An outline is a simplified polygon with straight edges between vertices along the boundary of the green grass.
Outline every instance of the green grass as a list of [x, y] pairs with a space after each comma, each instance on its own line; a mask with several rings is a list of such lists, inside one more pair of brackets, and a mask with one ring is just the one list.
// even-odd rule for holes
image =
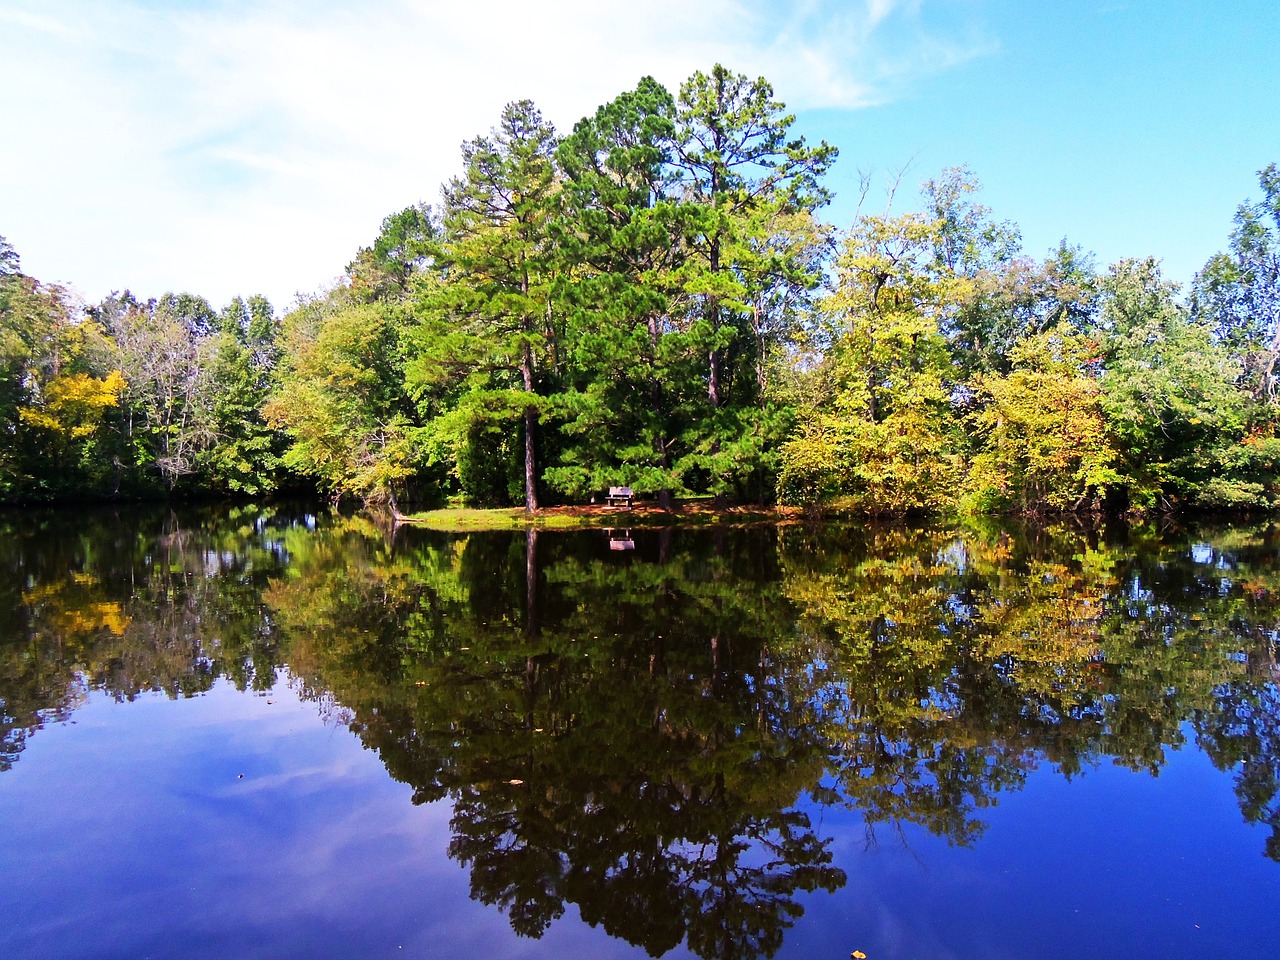
[[589, 516], [541, 515], [529, 517], [523, 508], [448, 508], [409, 514], [406, 518], [408, 522], [435, 530], [455, 532], [460, 531], [509, 530], [533, 527], [540, 529], [567, 529], [589, 527], [604, 527], [615, 525], [614, 515]]
[[705, 511], [682, 513], [665, 513], [619, 510], [602, 510], [585, 514], [539, 513], [531, 517], [521, 508], [480, 508], [453, 507], [407, 514], [405, 520], [415, 525], [438, 531], [457, 532], [496, 530], [610, 528], [623, 527], [682, 526], [701, 526], [721, 523], [739, 525], [745, 523], [777, 522], [783, 518], [769, 511], [742, 510], [720, 513]]

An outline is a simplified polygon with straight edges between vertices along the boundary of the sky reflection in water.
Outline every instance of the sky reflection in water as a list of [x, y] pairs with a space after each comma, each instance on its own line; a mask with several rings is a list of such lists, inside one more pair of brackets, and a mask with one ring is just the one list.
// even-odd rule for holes
[[10, 826], [0, 852], [0, 955], [21, 957], [642, 956], [923, 957], [1272, 957], [1280, 935], [1276, 849], [1276, 537], [1266, 528], [1107, 536], [1066, 531], [850, 530], [637, 531], [634, 555], [613, 555], [603, 534], [446, 536], [411, 529], [392, 536], [363, 520], [246, 510], [181, 517], [104, 513], [67, 527], [55, 515], [0, 519], [0, 655], [1, 817]]

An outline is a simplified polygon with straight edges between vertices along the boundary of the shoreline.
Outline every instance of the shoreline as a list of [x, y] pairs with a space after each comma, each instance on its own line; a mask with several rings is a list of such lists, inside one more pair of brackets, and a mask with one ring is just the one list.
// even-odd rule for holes
[[403, 514], [397, 512], [392, 516], [396, 525], [412, 525], [440, 531], [481, 531], [485, 530], [615, 528], [705, 525], [741, 526], [766, 523], [771, 524], [799, 522], [806, 517], [803, 508], [785, 507], [732, 506], [718, 508], [697, 502], [681, 504], [667, 510], [649, 502], [640, 502], [630, 506], [583, 505], [543, 507], [530, 514], [522, 508], [447, 508]]

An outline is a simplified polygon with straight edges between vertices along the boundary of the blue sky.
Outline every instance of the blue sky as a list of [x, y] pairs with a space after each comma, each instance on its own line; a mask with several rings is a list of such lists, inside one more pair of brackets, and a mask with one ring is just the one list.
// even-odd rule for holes
[[544, 0], [540, 2], [375, 0], [354, 4], [323, 0], [0, 0], [0, 82], [7, 95], [0, 151], [0, 232], [18, 248], [28, 274], [71, 285], [90, 301], [125, 286], [146, 297], [171, 289], [203, 293], [218, 306], [237, 293], [265, 292], [278, 306], [333, 282], [359, 245], [371, 242], [384, 215], [418, 200], [435, 201], [439, 184], [458, 169], [458, 143], [491, 127], [505, 101], [530, 96], [562, 130], [648, 73], [675, 88], [686, 75], [719, 61], [743, 73], [767, 76], [809, 137], [827, 139], [841, 149], [830, 217], [843, 226], [853, 214], [858, 170], [874, 171], [880, 184], [906, 167], [896, 204], [906, 210], [920, 181], [948, 166], [968, 164], [984, 183], [983, 202], [1022, 228], [1028, 252], [1040, 256], [1063, 237], [1096, 253], [1102, 266], [1122, 256], [1160, 256], [1169, 278], [1185, 283], [1209, 255], [1224, 247], [1236, 205], [1257, 195], [1256, 170], [1280, 158], [1280, 4], [1265, 0], [862, 0], [788, 3], [739, 0]]

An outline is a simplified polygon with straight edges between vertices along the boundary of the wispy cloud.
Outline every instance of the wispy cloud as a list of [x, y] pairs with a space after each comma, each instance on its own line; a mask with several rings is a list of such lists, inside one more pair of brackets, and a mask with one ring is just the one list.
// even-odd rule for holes
[[33, 32], [63, 36], [73, 35], [76, 31], [76, 24], [52, 16], [48, 16], [36, 11], [10, 8], [0, 8], [0, 25], [9, 25], [6, 29], [18, 28]]
[[376, 230], [381, 216], [412, 201], [434, 199], [438, 185], [456, 170], [459, 142], [491, 126], [506, 101], [529, 96], [562, 129], [648, 73], [675, 88], [689, 73], [718, 62], [768, 79], [794, 108], [854, 108], [891, 99], [918, 79], [989, 51], [989, 41], [963, 32], [932, 31], [921, 0], [862, 0], [854, 3], [651, 0], [545, 0], [538, 4], [491, 1], [382, 0], [356, 5], [328, 0], [209, 0], [193, 3], [159, 0], [11, 0], [0, 12], [0, 80], [10, 92], [8, 145], [0, 154], [0, 230], [18, 246], [27, 268], [40, 276], [74, 282], [92, 297], [128, 283], [146, 294], [181, 286], [224, 300], [237, 291], [264, 290], [278, 301], [327, 281]]

